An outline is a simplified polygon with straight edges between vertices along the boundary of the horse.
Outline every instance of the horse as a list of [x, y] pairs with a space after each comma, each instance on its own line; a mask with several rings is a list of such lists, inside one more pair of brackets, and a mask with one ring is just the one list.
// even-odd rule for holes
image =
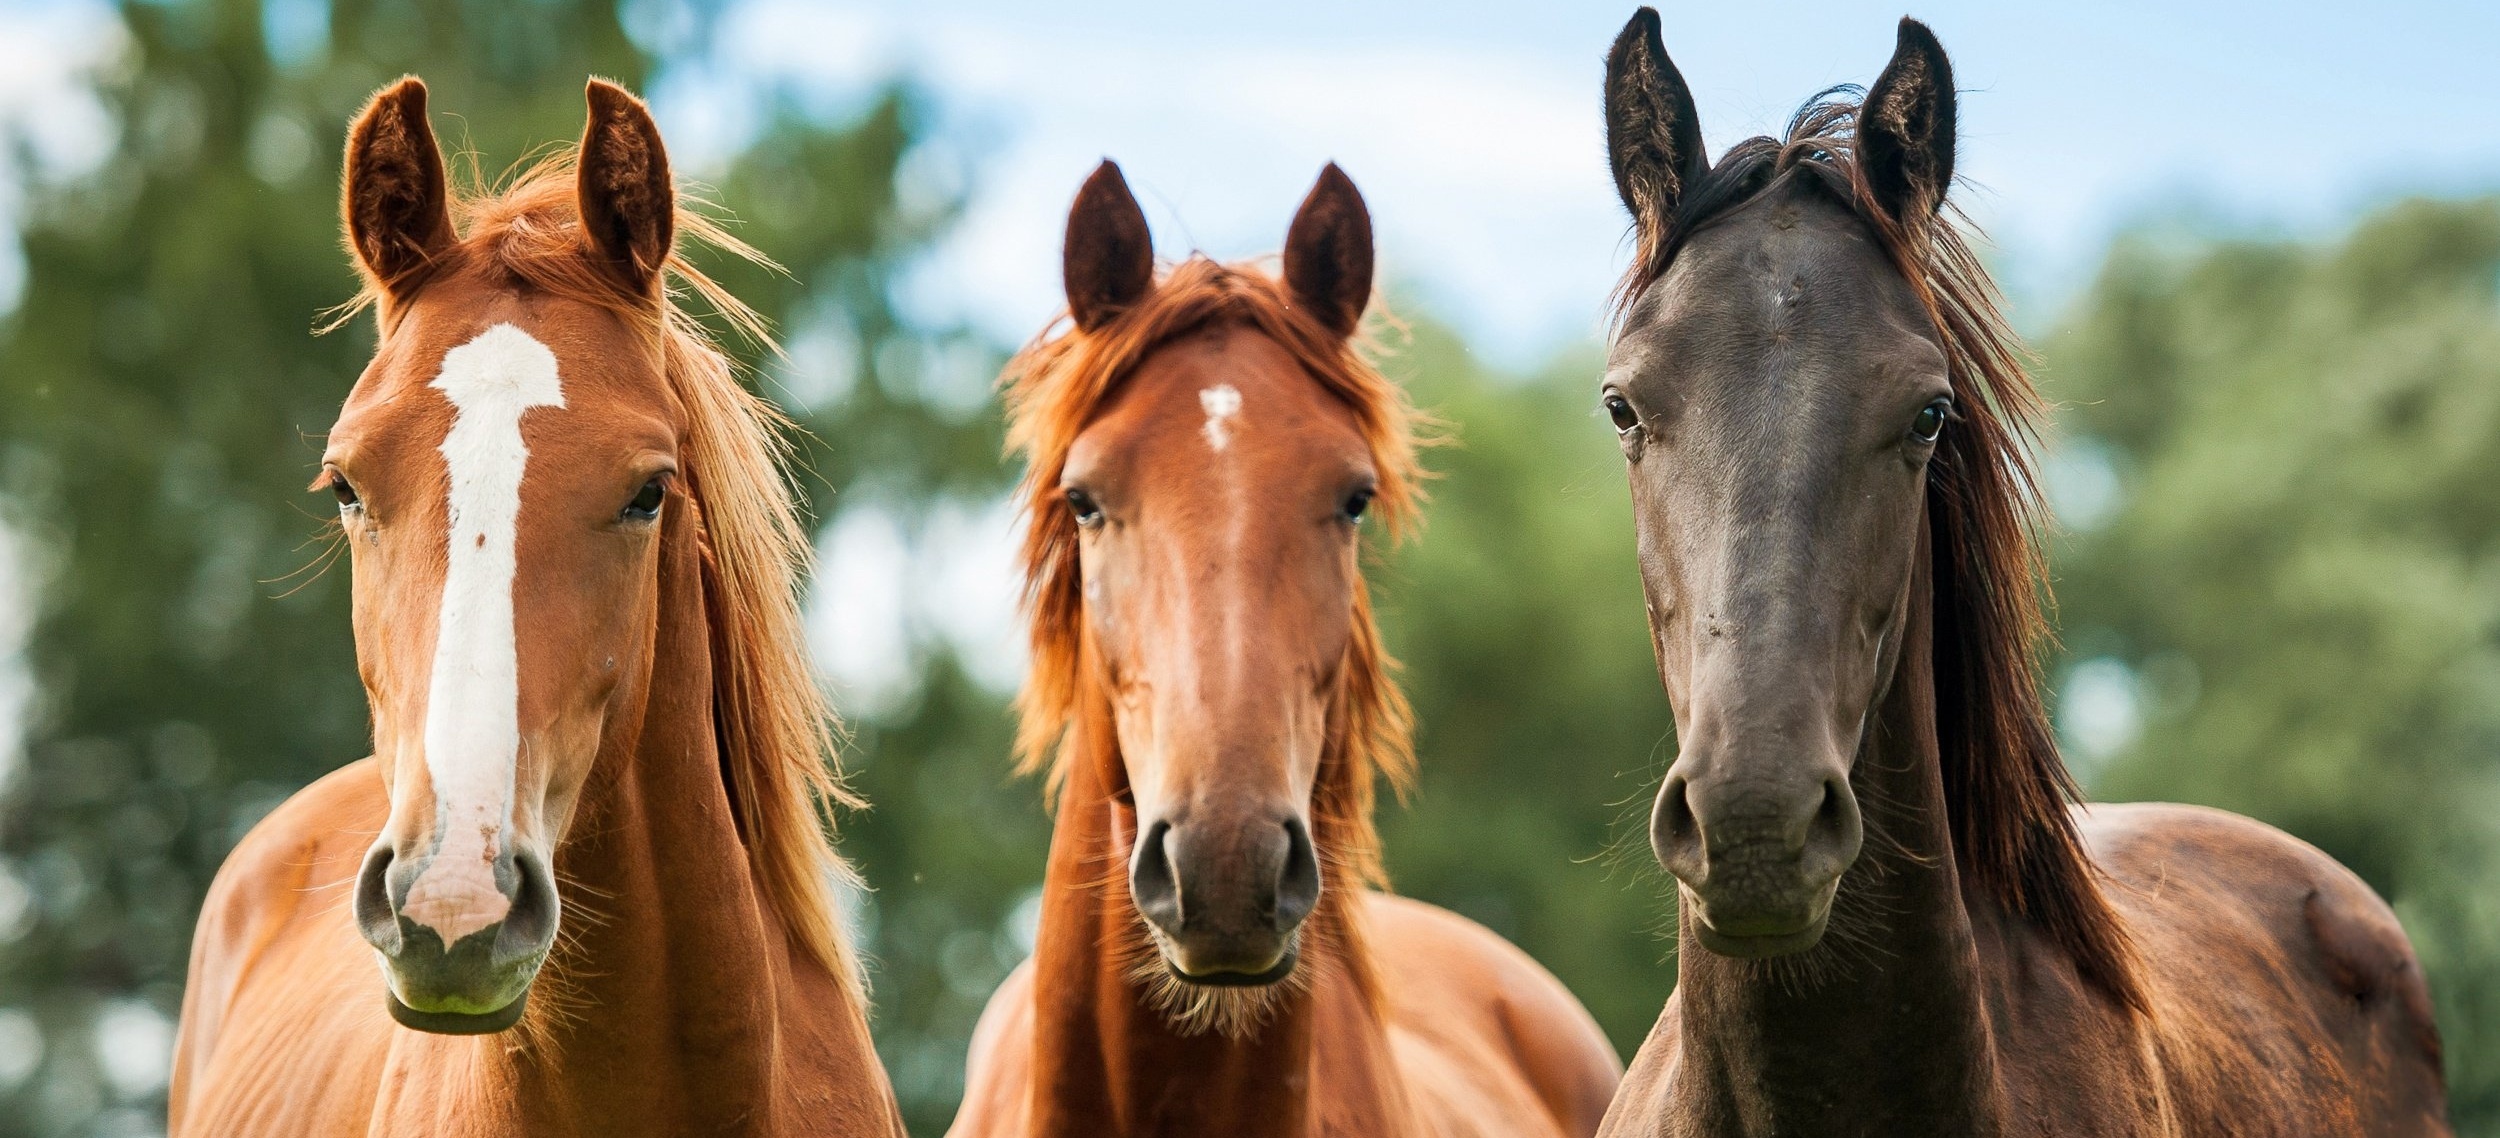
[[1364, 527], [1401, 528], [1418, 508], [1415, 418], [1404, 392], [1361, 358], [1358, 327], [1373, 290], [1370, 215], [1353, 182], [1331, 163], [1292, 219], [1278, 279], [1256, 265], [1189, 257], [1158, 280], [1146, 221], [1117, 166], [1106, 160], [1086, 181], [1070, 212], [1063, 266], [1070, 328], [1040, 335], [1004, 372], [1011, 447], [1024, 454], [1022, 563], [1032, 654], [1017, 743], [1024, 771], [1047, 767], [1056, 812], [1034, 952], [997, 990], [976, 1027], [955, 1138], [1098, 1138], [1102, 1136], [1555, 1136], [1592, 1134], [1621, 1072], [1612, 1047], [1565, 987], [1517, 948], [1457, 914], [1387, 893], [1372, 812], [1375, 780], [1412, 778], [1411, 718], [1374, 622], [1359, 561]]
[[640, 100], [596, 79], [579, 148], [541, 161], [502, 193], [453, 196], [417, 78], [382, 89], [354, 122], [346, 146], [343, 228], [365, 287], [352, 307], [376, 310], [379, 346], [329, 433], [315, 490], [337, 500], [340, 540], [351, 549], [356, 656], [373, 715], [374, 754], [315, 781], [252, 828], [218, 872], [198, 922], [171, 1081], [169, 1130], [176, 1135], [599, 1135], [713, 1133], [901, 1136], [899, 1113], [870, 1043], [860, 971], [838, 923], [835, 883], [850, 872], [831, 847], [821, 810], [843, 794], [828, 761], [832, 721], [803, 649], [795, 588], [809, 546], [782, 473], [784, 419], [741, 385], [705, 330], [672, 298], [671, 277], [759, 337], [761, 320], [681, 257], [677, 237], [760, 258], [679, 203], [658, 129]]
[[1599, 395], [1628, 465], [1649, 627], [1680, 744], [1654, 801], [1649, 839], [1678, 891], [1678, 983], [1606, 1120], [1605, 1135], [2446, 1135], [2440, 1046], [2421, 969], [2392, 911], [2359, 878], [2310, 845], [2246, 818], [2175, 804], [2085, 806], [2058, 753], [2039, 687], [2046, 584], [2028, 453], [2042, 409], [1989, 280], [1946, 202], [1955, 160], [1955, 94], [1948, 57], [1926, 26], [1904, 19], [1892, 59], [1861, 100], [1842, 87], [1806, 103], [1781, 138], [1753, 137], [1708, 163], [1691, 94], [1665, 51], [1656, 12], [1643, 7], [1612, 45], [1604, 88], [1609, 160], [1636, 235]]

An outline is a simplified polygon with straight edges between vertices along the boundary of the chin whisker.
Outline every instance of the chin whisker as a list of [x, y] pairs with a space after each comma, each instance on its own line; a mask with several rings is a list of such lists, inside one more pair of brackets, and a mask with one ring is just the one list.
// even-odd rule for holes
[[1317, 961], [1304, 956], [1285, 977], [1269, 985], [1227, 986], [1194, 983], [1181, 978], [1168, 963], [1149, 926], [1133, 906], [1125, 906], [1130, 916], [1131, 935], [1123, 939], [1117, 950], [1122, 956], [1122, 970], [1146, 1006], [1159, 1013], [1179, 1035], [1194, 1036], [1212, 1032], [1233, 1040], [1252, 1041], [1284, 1005], [1310, 991]]

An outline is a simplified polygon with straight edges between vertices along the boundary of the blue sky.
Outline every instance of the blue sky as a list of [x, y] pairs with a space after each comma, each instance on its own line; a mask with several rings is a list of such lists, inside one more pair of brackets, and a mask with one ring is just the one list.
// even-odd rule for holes
[[[1621, 263], [1623, 219], [1607, 178], [1599, 106], [1603, 51], [1632, 10], [1630, 3], [1269, 3], [1219, 6], [1117, 1], [1076, 6], [967, 0], [867, 3], [735, 2], [705, 65], [679, 70], [654, 93], [676, 141], [737, 136], [740, 92], [784, 82], [837, 107], [888, 75], [909, 74], [937, 94], [955, 155], [968, 158], [974, 206], [962, 229], [913, 288], [912, 305], [930, 315], [966, 318], [1012, 342], [1036, 329], [1056, 302], [1057, 232], [1076, 184], [1102, 155], [1119, 159], [1146, 202], [1163, 254], [1255, 255], [1275, 248], [1292, 209], [1323, 161], [1340, 161], [1371, 199], [1389, 277], [1506, 363], [1526, 364], [1597, 332], [1604, 293]], [[2468, 192], [2500, 186], [2500, 131], [2484, 108], [2500, 38], [2500, 4], [2029, 4], [1951, 2], [1916, 7], [1953, 54], [1962, 95], [1963, 204], [2000, 242], [2018, 298], [2046, 310], [2082, 284], [2110, 234], [2128, 221], [2164, 213], [2294, 232], [2328, 232], [2371, 203], [2407, 191]], [[1898, 5], [1825, 2], [1663, 6], [1667, 46], [1696, 91], [1710, 148], [1778, 127], [1802, 98], [1831, 83], [1870, 81], [1890, 53]]]
[[[983, 0], [724, 0], [725, 16], [693, 63], [675, 68], [650, 91], [685, 168], [728, 154], [755, 124], [755, 95], [779, 86], [838, 116], [891, 76], [908, 75], [936, 97], [943, 135], [916, 172], [940, 188], [969, 185], [971, 212], [907, 297], [922, 316], [967, 320], [1011, 344], [1031, 334], [1057, 305], [1057, 232], [1076, 184], [1103, 155], [1120, 159], [1145, 202], [1165, 256], [1201, 249], [1228, 258], [1268, 252], [1322, 162], [1340, 161], [1372, 201], [1386, 274], [1405, 297], [1454, 322], [1497, 362], [1522, 367], [1597, 334], [1605, 289], [1621, 265], [1623, 220], [1606, 176], [1599, 106], [1602, 52], [1633, 8], [1619, 0], [1526, 3], [1284, 0], [1226, 5], [1114, 0], [1077, 5]], [[2329, 232], [2372, 203], [2406, 192], [2464, 193], [2500, 188], [2500, 132], [2484, 109], [2500, 41], [2500, 4], [1984, 3], [1954, 0], [1915, 6], [1952, 52], [1962, 93], [1962, 204], [1997, 240], [2025, 323], [2035, 328], [2085, 281], [2111, 233], [2129, 221], [2167, 214], [2297, 233]], [[1803, 97], [1831, 83], [1871, 80], [1891, 49], [1895, 3], [1813, 0], [1764, 4], [1668, 4], [1661, 8], [1669, 50], [1696, 90], [1711, 149], [1778, 126]], [[109, 124], [77, 105], [75, 71], [111, 55], [111, 22], [94, 0], [0, 0], [0, 128], [35, 128], [37, 149], [67, 166], [102, 152]], [[677, 0], [630, 0], [625, 8], [648, 42], [694, 42]], [[319, 27], [312, 0], [269, 0], [275, 32]], [[0, 303], [14, 287], [11, 258], [0, 257]], [[13, 195], [0, 168], [0, 219]]]

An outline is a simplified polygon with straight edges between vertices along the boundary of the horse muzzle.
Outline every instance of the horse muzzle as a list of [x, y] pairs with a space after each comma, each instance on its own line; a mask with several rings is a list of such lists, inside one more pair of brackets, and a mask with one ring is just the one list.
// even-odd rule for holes
[[359, 872], [353, 907], [359, 930], [376, 951], [386, 980], [388, 1008], [396, 1022], [413, 1029], [443, 1034], [479, 1034], [503, 1031], [518, 1022], [526, 1007], [528, 991], [554, 942], [561, 910], [546, 858], [527, 851], [498, 858], [489, 872], [444, 878], [425, 865], [398, 858], [387, 838], [370, 852]]
[[1216, 986], [1259, 986], [1289, 977], [1296, 963], [1299, 927], [1315, 907], [1321, 891], [1319, 868], [1307, 827], [1298, 816], [1280, 821], [1230, 825], [1157, 820], [1148, 824], [1131, 857], [1131, 895], [1171, 973], [1183, 982]]
[[1702, 947], [1721, 955], [1757, 959], [1803, 951], [1820, 942], [1841, 877], [1856, 859], [1863, 837], [1860, 810], [1844, 776], [1736, 780], [1717, 775], [1705, 760], [1688, 769], [1681, 760], [1663, 785], [1652, 818], [1652, 844], [1661, 864], [1678, 880], [1680, 895]]

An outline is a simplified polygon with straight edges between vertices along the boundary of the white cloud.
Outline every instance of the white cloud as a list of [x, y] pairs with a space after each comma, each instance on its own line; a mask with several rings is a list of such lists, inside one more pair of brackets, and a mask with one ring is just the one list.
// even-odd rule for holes
[[721, 73], [839, 98], [895, 72], [914, 76], [938, 92], [953, 128], [997, 143], [980, 157], [969, 212], [910, 288], [919, 316], [967, 320], [1004, 342], [1022, 342], [1059, 306], [1059, 246], [1068, 202], [1085, 175], [1104, 155], [1120, 160], [1168, 258], [1199, 250], [1224, 258], [1264, 255], [1279, 247], [1292, 212], [1324, 162], [1339, 160], [1365, 192], [1377, 224], [1385, 280], [1417, 288], [1497, 354], [1523, 362], [1593, 332], [1617, 263], [1622, 225], [1606, 175], [1600, 132], [1584, 74], [1531, 57], [1458, 45], [1414, 44], [1391, 49], [1253, 42], [1176, 50], [1176, 45], [1093, 26], [1056, 31], [963, 16], [762, 0], [736, 9], [720, 39]]
[[[108, 7], [88, 4], [66, 4], [0, 13], [7, 34], [0, 34], [0, 226], [10, 237], [0, 248], [0, 314], [14, 308], [24, 283], [23, 257], [15, 239], [17, 217], [24, 201], [23, 187], [28, 178], [67, 179], [93, 169], [108, 156], [115, 136], [112, 118], [84, 83], [93, 71], [124, 57], [126, 34]], [[17, 157], [20, 146], [31, 162], [22, 169]]]

